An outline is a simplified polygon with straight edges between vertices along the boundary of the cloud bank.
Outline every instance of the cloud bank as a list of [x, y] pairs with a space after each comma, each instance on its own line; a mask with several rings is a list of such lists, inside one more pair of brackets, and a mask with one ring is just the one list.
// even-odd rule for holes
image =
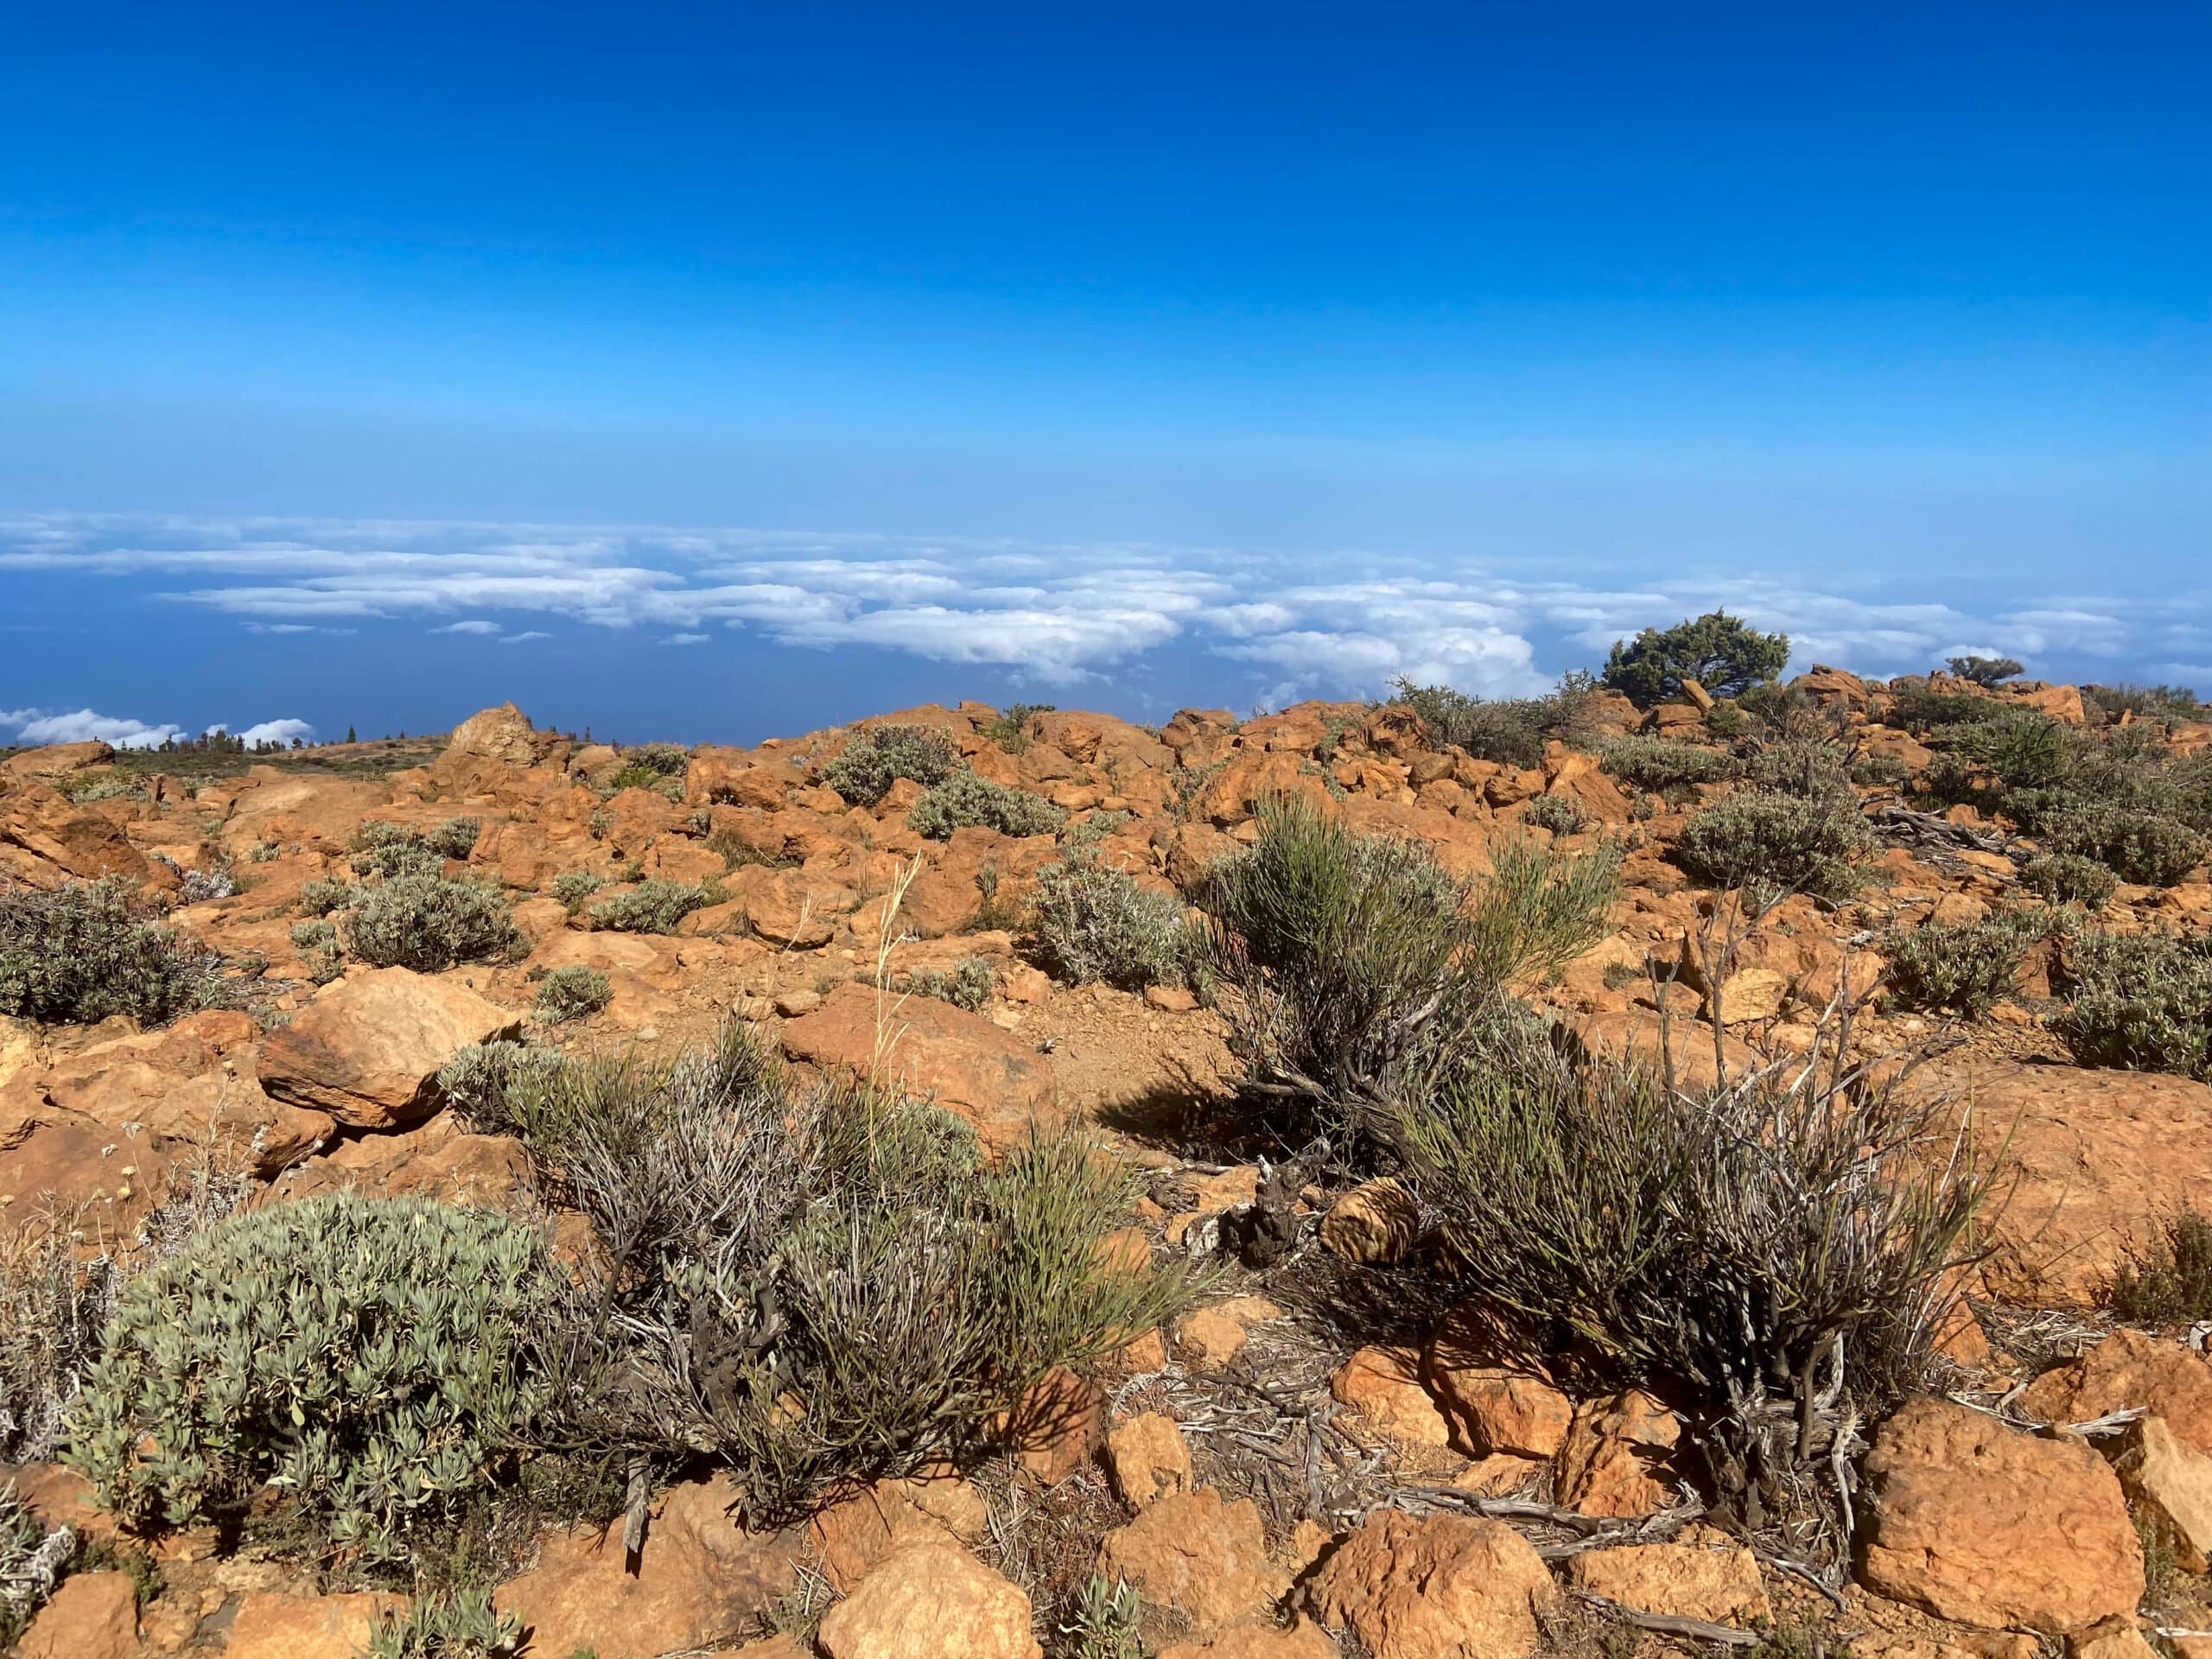
[[1401, 675], [1491, 696], [1527, 694], [1639, 628], [1724, 606], [1763, 627], [1787, 630], [1799, 669], [1818, 661], [1880, 675], [1929, 668], [1966, 642], [2037, 665], [2047, 656], [2114, 664], [2112, 677], [2181, 677], [2212, 639], [2212, 592], [2183, 592], [2152, 601], [2079, 594], [2018, 594], [1993, 605], [1932, 594], [1939, 572], [1910, 600], [1775, 575], [1686, 572], [1613, 583], [1531, 563], [1351, 550], [1323, 559], [1244, 550], [678, 528], [290, 519], [213, 520], [64, 514], [0, 518], [0, 569], [129, 579], [136, 591], [272, 632], [407, 623], [439, 634], [509, 645], [557, 637], [553, 625], [648, 631], [659, 645], [710, 647], [719, 628], [806, 649], [874, 648], [945, 664], [988, 666], [1053, 686], [1099, 679], [1160, 650], [1197, 651], [1243, 666], [1269, 696], [1374, 694]]
[[[89, 709], [52, 714], [35, 709], [0, 710], [0, 735], [14, 747], [32, 747], [92, 741], [105, 741], [116, 749], [156, 749], [169, 740], [186, 738], [187, 728], [175, 722], [151, 723], [136, 719], [105, 715]], [[250, 747], [264, 743], [289, 744], [295, 738], [307, 740], [315, 730], [308, 722], [295, 718], [281, 718], [249, 724], [236, 734]], [[206, 728], [210, 733], [228, 733], [229, 726], [219, 722]]]

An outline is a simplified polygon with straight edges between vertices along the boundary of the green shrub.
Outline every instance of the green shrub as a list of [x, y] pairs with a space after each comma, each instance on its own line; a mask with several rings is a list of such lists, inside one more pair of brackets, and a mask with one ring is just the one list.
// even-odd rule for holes
[[1573, 798], [1564, 795], [1544, 795], [1529, 801], [1523, 810], [1522, 821], [1529, 826], [1543, 830], [1555, 836], [1574, 835], [1587, 826], [1588, 819]]
[[1029, 746], [1028, 722], [1037, 715], [1055, 711], [1057, 705], [1047, 703], [1031, 703], [1016, 702], [1004, 714], [983, 724], [982, 734], [1010, 754], [1021, 754]]
[[351, 902], [355, 890], [345, 882], [315, 877], [302, 883], [296, 901], [296, 907], [303, 916], [313, 918], [324, 917]]
[[893, 725], [871, 728], [854, 734], [842, 751], [823, 769], [823, 779], [849, 803], [873, 807], [898, 779], [905, 777], [929, 789], [945, 780], [958, 764], [958, 751], [950, 737], [934, 728], [918, 725]]
[[404, 1614], [387, 1614], [378, 1621], [365, 1659], [509, 1659], [519, 1651], [523, 1628], [517, 1616], [496, 1614], [487, 1592], [478, 1591], [447, 1595], [424, 1595], [415, 1598]]
[[2110, 1288], [2107, 1303], [2116, 1318], [2133, 1323], [2161, 1326], [2194, 1324], [2212, 1317], [2212, 1221], [2193, 1209], [2174, 1217], [2164, 1229], [2164, 1237], [2155, 1245], [2130, 1261], [2117, 1274]]
[[[1938, 1107], [1891, 1083], [1868, 1079], [1843, 1046], [1700, 1087], [1631, 1063], [1580, 1058], [1537, 1041], [1504, 1066], [1465, 1063], [1440, 1071], [1402, 1112], [1412, 1179], [1425, 1205], [1436, 1211], [1458, 1285], [1549, 1351], [1584, 1355], [1586, 1385], [1643, 1387], [1687, 1412], [1716, 1487], [1770, 1515], [1783, 1503], [1790, 1476], [1824, 1469], [1834, 1424], [1870, 1421], [1916, 1386], [1952, 1294], [1945, 1274], [1965, 1260], [1961, 1241], [1989, 1182], [1969, 1150], [1942, 1156], [1948, 1135]], [[1831, 1414], [1815, 1410], [1815, 1393], [1837, 1398]]]
[[1478, 698], [1443, 685], [1422, 686], [1402, 677], [1395, 682], [1393, 702], [1410, 709], [1419, 715], [1432, 743], [1438, 747], [1456, 747], [1473, 759], [1526, 770], [1541, 763], [1547, 742], [1555, 740], [1573, 744], [1583, 735], [1594, 683], [1587, 674], [1570, 674], [1549, 694], [1540, 698], [1496, 700]]
[[398, 966], [425, 973], [435, 973], [463, 962], [510, 958], [524, 944], [504, 897], [496, 890], [479, 883], [424, 874], [403, 874], [355, 890], [354, 902], [343, 916], [340, 935], [349, 955], [377, 967]]
[[1901, 791], [1911, 779], [1911, 768], [1901, 757], [1886, 752], [1869, 752], [1855, 755], [1847, 765], [1848, 781], [1861, 786]]
[[907, 1474], [931, 1460], [977, 1452], [1017, 1407], [1015, 1433], [1035, 1427], [1033, 1385], [1056, 1365], [1090, 1365], [1185, 1303], [1190, 1282], [1180, 1270], [1130, 1272], [1099, 1249], [1135, 1197], [1128, 1174], [1078, 1141], [1031, 1139], [985, 1160], [969, 1126], [938, 1109], [843, 1083], [798, 1090], [754, 1038], [734, 1024], [713, 1047], [667, 1064], [604, 1059], [570, 1068], [575, 1113], [560, 1179], [601, 1242], [594, 1267], [613, 1316], [596, 1324], [607, 1368], [634, 1380], [596, 1430], [630, 1454], [689, 1459], [706, 1452], [734, 1469], [749, 1526], [773, 1523], [860, 1481]]
[[1135, 820], [1135, 815], [1128, 810], [1098, 809], [1065, 828], [1061, 835], [1062, 847], [1071, 853], [1095, 850], [1101, 842], [1127, 829]]
[[0, 890], [0, 1014], [49, 1024], [87, 1024], [121, 1014], [156, 1026], [216, 1001], [221, 994], [221, 957], [195, 948], [157, 919], [157, 912], [112, 876], [92, 883], [68, 883], [50, 892], [30, 889]]
[[575, 1110], [568, 1091], [573, 1081], [570, 1063], [558, 1050], [527, 1043], [505, 1039], [460, 1048], [437, 1074], [440, 1092], [474, 1133], [511, 1135], [535, 1151], [554, 1157], [563, 1142]]
[[1190, 975], [1197, 944], [1183, 905], [1173, 894], [1141, 887], [1127, 871], [1109, 864], [1096, 854], [1071, 848], [1065, 862], [1044, 867], [1021, 924], [1020, 942], [1024, 951], [1053, 978], [1072, 985], [1101, 982], [1135, 991], [1153, 984], [1182, 984]]
[[2089, 857], [2110, 868], [2122, 880], [2145, 886], [2169, 887], [2179, 881], [2206, 857], [2207, 839], [2188, 825], [2173, 818], [2110, 800], [2080, 800], [2061, 807], [2049, 817], [2040, 837], [2044, 851]]
[[1359, 834], [1308, 801], [1275, 798], [1261, 804], [1258, 842], [1211, 868], [1198, 898], [1210, 919], [1212, 968], [1226, 987], [1230, 1040], [1256, 1091], [1292, 1119], [1292, 1126], [1370, 1140], [1387, 1134], [1396, 1100], [1427, 1071], [1467, 1051], [1512, 1018], [1511, 988], [1534, 975], [1554, 973], [1605, 935], [1607, 911], [1618, 892], [1620, 850], [1615, 843], [1572, 860], [1531, 838], [1495, 847], [1492, 877], [1478, 884], [1452, 875], [1423, 843]]
[[433, 850], [422, 836], [403, 826], [381, 820], [367, 820], [361, 824], [353, 837], [350, 868], [358, 877], [442, 876], [446, 856]]
[[602, 791], [609, 796], [627, 788], [642, 788], [674, 798], [681, 792], [681, 782], [690, 765], [690, 752], [678, 744], [649, 743], [625, 748], [620, 754], [621, 765], [605, 781]]
[[2081, 687], [2084, 698], [2108, 720], [2115, 720], [2124, 713], [2133, 713], [2137, 718], [2197, 720], [2206, 717], [2207, 709], [2192, 690], [2175, 686], [2090, 683]]
[[1840, 743], [1821, 738], [1802, 737], [1778, 740], [1762, 745], [1745, 766], [1745, 775], [1756, 787], [1808, 798], [1823, 799], [1849, 796], [1851, 778], [1848, 750]]
[[2113, 872], [2094, 859], [2077, 854], [2044, 853], [2030, 859], [2019, 874], [2024, 887], [2054, 904], [2076, 904], [2093, 911], [2101, 909], [2112, 896], [2119, 880]]
[[2152, 933], [2120, 934], [2090, 929], [2074, 942], [2069, 963], [2071, 977], [2068, 1005], [2048, 1022], [2080, 1065], [2175, 1072], [2212, 1082], [2212, 938]]
[[584, 902], [605, 884], [601, 877], [587, 872], [569, 871], [556, 874], [548, 885], [548, 892], [573, 914], [581, 909]]
[[1626, 696], [1639, 707], [1647, 708], [1680, 693], [1685, 679], [1694, 679], [1715, 697], [1735, 697], [1755, 685], [1775, 681], [1787, 664], [1790, 647], [1787, 634], [1759, 632], [1719, 609], [1663, 630], [1646, 626], [1633, 642], [1615, 642], [1601, 677], [1603, 684]]
[[1742, 773], [1741, 763], [1726, 753], [1689, 743], [1632, 734], [1608, 741], [1599, 750], [1599, 766], [1610, 776], [1630, 787], [1669, 798], [1681, 798], [1694, 786], [1732, 779]]
[[481, 822], [474, 817], [457, 817], [441, 823], [424, 839], [425, 845], [442, 858], [459, 861], [468, 858], [481, 834]]
[[971, 1013], [980, 1011], [987, 1003], [995, 986], [995, 975], [990, 963], [984, 958], [971, 956], [961, 959], [950, 972], [931, 969], [917, 969], [906, 976], [905, 989], [912, 994], [938, 999]]
[[548, 970], [540, 981], [534, 1003], [536, 1016], [548, 1023], [563, 1023], [584, 1018], [606, 1007], [612, 1000], [612, 986], [607, 975], [582, 964], [573, 964]]
[[714, 902], [703, 886], [654, 879], [643, 880], [590, 906], [588, 914], [594, 928], [604, 931], [664, 934], [671, 932], [683, 917]]
[[1122, 1580], [1109, 1580], [1095, 1573], [1085, 1580], [1061, 1627], [1071, 1640], [1068, 1659], [1143, 1659], [1142, 1606], [1135, 1588]]
[[1718, 888], [1751, 890], [1764, 897], [1791, 891], [1831, 900], [1848, 896], [1858, 886], [1853, 862], [1869, 850], [1873, 843], [1853, 799], [1842, 794], [1812, 798], [1754, 788], [1734, 793], [1694, 815], [1685, 826], [1675, 849], [1676, 861], [1694, 877]]
[[1946, 665], [1954, 676], [1983, 687], [1992, 687], [2006, 679], [2016, 677], [2024, 671], [2024, 664], [2010, 658], [1978, 655], [1948, 657]]
[[1915, 928], [1890, 927], [1882, 934], [1878, 949], [1888, 963], [1888, 995], [1904, 1007], [1923, 1010], [1946, 1009], [1976, 1017], [2016, 989], [2020, 968], [2029, 946], [2051, 933], [2056, 923], [2052, 912], [2019, 910], [1996, 912], [1974, 923], [1949, 924], [1928, 921]]
[[223, 1220], [121, 1290], [103, 1353], [70, 1410], [66, 1460], [92, 1481], [105, 1504], [131, 1525], [234, 1516], [271, 1497], [346, 1555], [372, 1562], [404, 1555], [408, 1531], [449, 1513], [455, 1502], [486, 1481], [499, 1455], [524, 1437], [552, 1399], [534, 1346], [559, 1307], [559, 1281], [537, 1235], [493, 1211], [448, 1206], [419, 1198], [365, 1199], [343, 1193], [276, 1205]]
[[1988, 698], [1969, 694], [1938, 690], [1921, 677], [1904, 677], [1890, 682], [1887, 689], [1891, 702], [1886, 723], [1923, 739], [1942, 728], [1984, 721], [1999, 707]]
[[1066, 818], [1065, 811], [1032, 792], [988, 780], [971, 772], [957, 772], [927, 791], [911, 810], [906, 822], [916, 832], [931, 839], [946, 840], [958, 829], [982, 826], [1017, 837], [1055, 833]]

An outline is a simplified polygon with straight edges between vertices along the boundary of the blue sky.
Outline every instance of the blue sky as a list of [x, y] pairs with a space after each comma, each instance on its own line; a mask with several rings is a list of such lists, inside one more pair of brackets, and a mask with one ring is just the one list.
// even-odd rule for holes
[[1156, 717], [1179, 705], [1372, 693], [1399, 671], [1510, 694], [1599, 655], [1611, 634], [1723, 601], [1796, 638], [1801, 657], [1894, 673], [1957, 647], [2002, 647], [2054, 677], [2212, 682], [2212, 127], [2202, 94], [2212, 21], [2202, 7], [751, 6], [128, 7], [12, 8], [0, 69], [0, 736], [79, 711], [142, 724], [429, 729], [510, 695], [540, 719], [625, 737], [755, 738], [923, 699], [1037, 697]]

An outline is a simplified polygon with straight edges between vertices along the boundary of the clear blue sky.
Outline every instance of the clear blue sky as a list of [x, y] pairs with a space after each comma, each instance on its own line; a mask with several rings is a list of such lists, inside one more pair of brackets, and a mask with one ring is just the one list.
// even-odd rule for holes
[[1050, 696], [1131, 711], [1371, 690], [1402, 670], [1510, 691], [1590, 658], [1610, 632], [1726, 598], [1829, 659], [1894, 672], [1950, 646], [2002, 646], [2054, 676], [2212, 680], [2212, 14], [2202, 6], [111, 6], [9, 8], [0, 107], [0, 713], [423, 728], [510, 694], [542, 718], [628, 735], [759, 736], [920, 696]]

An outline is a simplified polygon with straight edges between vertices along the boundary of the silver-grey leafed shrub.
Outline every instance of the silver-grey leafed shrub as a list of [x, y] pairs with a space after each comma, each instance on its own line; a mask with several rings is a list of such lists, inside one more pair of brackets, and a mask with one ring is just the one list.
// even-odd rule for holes
[[880, 800], [896, 780], [905, 777], [929, 789], [943, 782], [958, 765], [958, 750], [949, 737], [934, 728], [918, 725], [893, 725], [875, 728], [853, 734], [842, 752], [822, 769], [824, 780], [850, 804], [872, 806]]
[[671, 933], [683, 917], [712, 903], [711, 896], [703, 886], [658, 879], [647, 879], [589, 906], [587, 912], [593, 926], [599, 930], [662, 934]]
[[75, 1539], [68, 1528], [47, 1529], [29, 1511], [11, 1482], [0, 1485], [0, 1649], [10, 1650], [37, 1611], [51, 1595], [73, 1553]]
[[464, 962], [505, 959], [523, 944], [504, 895], [487, 885], [423, 874], [405, 874], [353, 890], [351, 906], [342, 913], [339, 934], [349, 955], [377, 967], [397, 966], [430, 974]]
[[276, 1205], [222, 1221], [120, 1291], [102, 1354], [70, 1409], [66, 1460], [92, 1481], [105, 1503], [128, 1522], [185, 1524], [271, 1499], [319, 1531], [339, 1554], [373, 1561], [404, 1554], [407, 1534], [486, 1482], [499, 1454], [528, 1434], [552, 1395], [532, 1348], [559, 1306], [560, 1282], [537, 1234], [493, 1212], [412, 1198], [367, 1199], [344, 1193]]
[[480, 1590], [415, 1597], [404, 1613], [385, 1615], [376, 1624], [365, 1659], [508, 1659], [520, 1650], [523, 1627], [518, 1617], [496, 1613], [488, 1594]]
[[972, 772], [957, 772], [927, 791], [909, 811], [907, 823], [918, 833], [932, 839], [947, 839], [958, 829], [983, 826], [1015, 837], [1056, 833], [1065, 819], [1066, 812], [1033, 792], [988, 780]]
[[1021, 930], [1022, 948], [1049, 974], [1065, 983], [1105, 983], [1135, 991], [1153, 984], [1183, 984], [1199, 957], [1201, 943], [1190, 925], [1185, 906], [1174, 894], [1141, 887], [1128, 872], [1108, 863], [1093, 850], [1071, 848], [1067, 861], [1041, 869]]
[[1633, 788], [1663, 796], [1678, 796], [1696, 785], [1730, 780], [1742, 774], [1743, 764], [1726, 752], [1683, 741], [1640, 735], [1626, 735], [1609, 741], [1599, 749], [1600, 766], [1608, 775]]
[[116, 1014], [128, 1014], [147, 1025], [162, 1024], [216, 1001], [221, 989], [221, 957], [196, 948], [158, 919], [157, 913], [118, 878], [68, 884], [51, 891], [0, 889], [0, 1014], [48, 1023], [92, 1023]]
[[538, 1018], [549, 1023], [563, 1023], [584, 1018], [606, 1007], [613, 999], [612, 984], [607, 974], [583, 965], [574, 964], [550, 969], [540, 981], [533, 1007]]
[[1872, 849], [1873, 841], [1852, 797], [1841, 791], [1810, 798], [1765, 789], [1750, 789], [1730, 795], [1694, 815], [1684, 827], [1675, 849], [1676, 860], [1691, 875], [1717, 888], [1750, 890], [1758, 893], [1798, 893], [1833, 899], [1848, 896], [1859, 886], [1854, 864]]
[[990, 998], [997, 979], [989, 961], [973, 956], [962, 958], [950, 971], [933, 969], [916, 969], [906, 976], [904, 989], [914, 995], [935, 998], [969, 1012], [979, 1012]]
[[2212, 1082], [2212, 938], [2155, 933], [2120, 934], [2091, 929], [2073, 943], [2069, 963], [2072, 978], [2067, 1006], [2049, 1021], [2050, 1027], [2081, 1065], [2174, 1072]]

